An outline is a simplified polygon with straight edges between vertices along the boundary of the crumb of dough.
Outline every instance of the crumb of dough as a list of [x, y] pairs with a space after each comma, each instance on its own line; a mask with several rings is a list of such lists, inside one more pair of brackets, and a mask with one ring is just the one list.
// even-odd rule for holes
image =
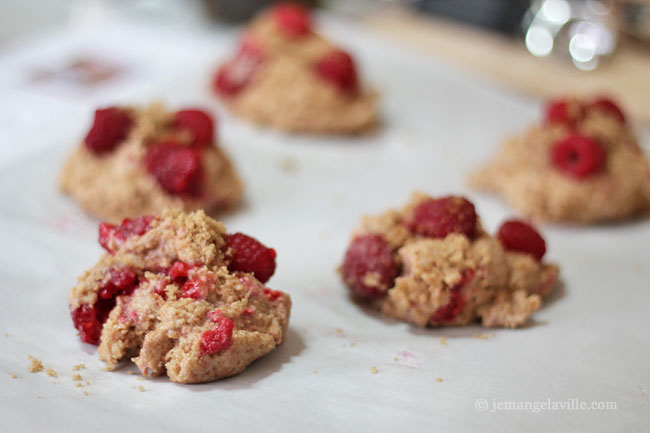
[[43, 369], [43, 365], [41, 361], [29, 354], [29, 358], [31, 362], [29, 366], [28, 367], [28, 371], [32, 373], [37, 373], [42, 371]]
[[437, 377], [435, 378], [436, 382], [441, 383], [443, 382], [443, 379], [441, 377]]
[[58, 375], [56, 371], [52, 368], [47, 368], [46, 370], [46, 374], [50, 377], [51, 377], [55, 378], [59, 376]]
[[137, 387], [139, 388], [137, 388], [139, 392], [144, 392], [147, 390], [141, 385], [139, 386]]
[[129, 375], [133, 375], [137, 374], [133, 371], [129, 371], [131, 370], [127, 371], [127, 374]]
[[376, 366], [372, 366], [370, 369], [371, 374], [377, 374], [378, 372], [378, 370]]
[[88, 391], [84, 391], [83, 393], [85, 396], [89, 396], [89, 395]]
[[86, 385], [90, 385], [91, 384], [89, 380], [87, 380], [85, 381]]
[[37, 400], [38, 399], [42, 399], [42, 396], [40, 395], [36, 395]]
[[317, 374], [318, 372], [318, 370], [313, 370], [313, 374]]
[[399, 361], [399, 359], [396, 355], [394, 358], [394, 361]]
[[482, 340], [487, 340], [489, 339], [489, 335], [487, 333], [483, 333], [481, 334], [476, 334], [475, 333], [474, 338]]
[[134, 389], [136, 389], [138, 388], [134, 385], [133, 384], [132, 389], [136, 390]]
[[446, 337], [442, 336], [441, 338], [440, 336], [440, 343], [443, 345], [447, 345], [447, 341]]
[[344, 332], [344, 330], [340, 328], [336, 328], [335, 331], [340, 334]]
[[72, 380], [75, 381], [82, 381], [83, 379], [83, 377], [79, 374], [77, 373], [72, 376]]
[[76, 365], [71, 369], [74, 371], [79, 371], [85, 369], [86, 369], [86, 367], [84, 363], [81, 363]]
[[280, 169], [285, 172], [290, 174], [296, 172], [298, 168], [298, 163], [293, 157], [287, 156], [281, 160], [280, 165]]
[[136, 380], [142, 381], [145, 380], [143, 376], [138, 376]]
[[53, 381], [52, 384], [55, 385], [59, 382]]
[[74, 386], [79, 388], [84, 387], [84, 384], [81, 382], [75, 382], [75, 385]]
[[18, 375], [14, 373], [9, 373], [12, 378], [13, 379], [17, 379], [18, 377]]
[[9, 334], [5, 332], [4, 335], [5, 337], [9, 337]]

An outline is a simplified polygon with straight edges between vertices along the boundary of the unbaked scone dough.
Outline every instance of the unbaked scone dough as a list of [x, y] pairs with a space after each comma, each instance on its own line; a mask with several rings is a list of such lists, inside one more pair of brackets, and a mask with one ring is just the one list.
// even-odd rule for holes
[[[235, 206], [242, 199], [242, 184], [231, 162], [221, 147], [215, 144], [213, 137], [200, 145], [193, 144], [192, 132], [174, 125], [174, 114], [157, 103], [144, 108], [128, 107], [113, 107], [109, 110], [122, 110], [130, 119], [130, 129], [112, 150], [97, 153], [84, 141], [69, 156], [60, 174], [59, 184], [62, 191], [74, 198], [86, 212], [104, 221], [119, 222], [124, 218], [131, 218], [144, 214], [157, 214], [168, 208], [187, 210], [203, 209], [210, 214]], [[192, 190], [182, 191], [182, 184], [170, 191], [147, 169], [146, 162], [156, 146], [165, 147], [194, 159], [195, 167], [189, 166], [176, 157], [176, 163], [170, 158], [166, 162], [169, 167], [162, 169], [158, 161], [151, 161], [170, 182], [174, 182], [174, 168], [181, 171], [193, 169], [197, 172], [191, 175], [195, 184]]]
[[[321, 134], [347, 134], [364, 132], [377, 124], [377, 97], [375, 92], [367, 90], [360, 84], [354, 61], [350, 56], [313, 31], [306, 11], [302, 11], [306, 23], [299, 34], [282, 24], [281, 13], [301, 15], [289, 5], [289, 11], [272, 9], [261, 14], [246, 28], [236, 55], [220, 67], [215, 76], [213, 85], [216, 92], [231, 111], [253, 122], [287, 131]], [[331, 80], [324, 79], [318, 69], [325, 69]]]
[[[288, 325], [291, 303], [289, 294], [267, 288], [256, 276], [266, 280], [275, 268], [275, 252], [243, 234], [228, 235], [222, 224], [206, 216], [202, 210], [187, 214], [176, 211], [166, 211], [161, 217], [141, 217], [120, 226], [104, 225], [100, 228], [100, 242], [107, 250], [96, 265], [81, 276], [69, 295], [70, 312], [83, 342], [99, 345], [99, 356], [112, 370], [120, 360], [132, 359], [144, 376], [168, 375], [173, 382], [188, 383], [207, 382], [240, 373], [254, 360], [270, 352], [284, 340]], [[242, 240], [247, 246], [239, 251]], [[235, 237], [239, 242], [230, 242]]]
[[[533, 125], [523, 134], [506, 140], [497, 154], [487, 165], [473, 174], [471, 184], [477, 188], [501, 194], [518, 211], [535, 218], [551, 221], [563, 221], [587, 224], [619, 220], [647, 213], [650, 209], [650, 171], [648, 163], [630, 126], [619, 111], [611, 108], [604, 109], [593, 102], [569, 98], [565, 101], [556, 101], [549, 105], [547, 119], [539, 125]], [[579, 177], [569, 175], [556, 167], [553, 161], [553, 149], [570, 135], [584, 137], [597, 143], [603, 150], [603, 166], [592, 174]], [[563, 105], [568, 114], [557, 116], [558, 107]]]
[[[343, 280], [354, 295], [366, 301], [386, 315], [421, 326], [451, 326], [466, 325], [479, 319], [485, 327], [518, 327], [524, 324], [529, 316], [540, 307], [543, 297], [549, 293], [558, 277], [558, 266], [542, 262], [528, 253], [506, 249], [500, 242], [482, 229], [471, 204], [465, 199], [458, 197], [435, 199], [422, 194], [414, 194], [408, 204], [399, 210], [390, 210], [380, 215], [364, 217], [361, 224], [354, 232], [341, 269]], [[434, 202], [450, 202], [453, 215], [453, 203], [461, 201], [470, 207], [471, 221], [450, 222], [448, 217], [437, 213], [448, 227], [456, 227], [446, 234], [426, 235], [413, 228], [414, 215], [422, 204]]]

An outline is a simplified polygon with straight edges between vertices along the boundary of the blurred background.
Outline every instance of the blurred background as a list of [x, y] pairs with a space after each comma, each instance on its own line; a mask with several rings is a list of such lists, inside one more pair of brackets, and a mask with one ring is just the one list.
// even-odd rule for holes
[[[321, 18], [330, 22], [339, 21], [365, 32], [378, 34], [423, 56], [428, 56], [509, 90], [541, 99], [564, 94], [584, 94], [605, 93], [620, 101], [637, 125], [650, 127], [650, 0], [324, 0], [303, 2], [320, 10]], [[86, 115], [94, 104], [131, 97], [136, 86], [141, 96], [148, 85], [153, 89], [184, 62], [183, 53], [191, 51], [191, 42], [174, 51], [171, 46], [182, 46], [184, 37], [204, 40], [206, 45], [223, 43], [222, 34], [236, 34], [240, 25], [273, 0], [1, 0], [0, 6], [0, 162], [48, 139], [58, 125], [52, 112]], [[49, 137], [40, 136], [31, 123], [33, 118], [54, 120], [41, 128]], [[205, 63], [206, 71], [218, 63], [217, 49]], [[30, 113], [15, 108], [30, 102]], [[148, 32], [148, 45], [138, 36]], [[25, 130], [30, 130], [30, 139], [25, 138]], [[7, 146], [18, 141], [20, 146]]]

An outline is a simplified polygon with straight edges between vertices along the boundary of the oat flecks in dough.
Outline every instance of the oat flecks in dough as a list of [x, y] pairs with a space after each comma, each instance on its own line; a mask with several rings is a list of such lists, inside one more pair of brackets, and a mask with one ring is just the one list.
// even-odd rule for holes
[[[322, 134], [357, 134], [373, 130], [378, 125], [378, 94], [361, 86], [358, 91], [345, 92], [320, 77], [316, 72], [316, 64], [325, 56], [339, 49], [314, 31], [300, 38], [287, 36], [279, 29], [271, 14], [267, 12], [261, 14], [248, 26], [242, 38], [245, 43], [254, 44], [262, 54], [263, 60], [256, 65], [252, 75], [243, 88], [235, 94], [224, 95], [222, 100], [231, 111], [253, 122], [286, 131]], [[228, 67], [235, 57], [223, 63], [222, 68]], [[357, 63], [357, 76], [361, 76]]]
[[[361, 225], [354, 232], [352, 238], [368, 235], [379, 235], [392, 248], [393, 256], [400, 270], [399, 275], [385, 293], [368, 300], [369, 304], [382, 311], [384, 315], [406, 321], [422, 327], [429, 326], [461, 326], [480, 319], [485, 327], [518, 327], [523, 325], [531, 314], [540, 307], [542, 297], [548, 294], [556, 281], [559, 271], [557, 266], [537, 261], [528, 254], [505, 250], [498, 240], [486, 233], [478, 224], [475, 237], [471, 240], [463, 234], [452, 233], [443, 238], [432, 238], [411, 233], [407, 228], [411, 220], [413, 211], [420, 202], [431, 198], [417, 192], [402, 210], [390, 210], [380, 216], [363, 218]], [[447, 311], [441, 320], [434, 320], [440, 311]], [[449, 312], [453, 295], [455, 299], [455, 307]], [[440, 337], [441, 344], [446, 344], [446, 338]]]
[[[254, 360], [268, 353], [284, 341], [288, 325], [291, 301], [287, 294], [270, 290], [256, 279], [252, 273], [228, 271], [232, 253], [226, 246], [226, 230], [222, 224], [206, 216], [203, 211], [186, 214], [175, 210], [166, 212], [150, 225], [146, 234], [132, 236], [111, 254], [104, 254], [95, 267], [83, 274], [69, 296], [71, 311], [97, 305], [99, 288], [110, 278], [113, 269], [128, 267], [138, 276], [129, 294], [118, 294], [102, 328], [99, 355], [111, 371], [121, 361], [132, 360], [144, 376], [168, 375], [173, 382], [188, 383], [208, 382], [240, 373]], [[210, 353], [204, 346], [204, 338], [231, 321], [232, 327], [226, 345]], [[171, 267], [179, 262], [190, 265], [184, 276], [172, 276]]]
[[37, 373], [43, 371], [44, 368], [42, 362], [38, 359], [34, 357], [30, 354], [28, 357], [30, 361], [30, 365], [28, 367], [28, 371], [32, 373]]
[[[497, 154], [487, 165], [473, 174], [469, 182], [476, 188], [501, 194], [510, 205], [524, 214], [547, 221], [564, 221], [587, 224], [625, 219], [650, 212], [650, 171], [648, 162], [629, 124], [620, 122], [617, 118], [601, 111], [588, 110], [582, 119], [575, 125], [557, 124], [543, 124], [531, 126], [524, 134], [505, 140]], [[604, 149], [606, 158], [604, 168], [596, 173], [580, 179], [569, 176], [553, 166], [551, 155], [553, 146], [572, 131], [596, 140]], [[569, 99], [570, 104], [579, 104], [579, 100]]]
[[173, 114], [159, 105], [155, 104], [145, 108], [127, 107], [133, 118], [133, 125], [127, 138], [112, 151], [98, 155], [92, 152], [82, 142], [69, 156], [60, 174], [59, 185], [61, 190], [75, 199], [86, 212], [105, 221], [118, 224], [124, 217], [133, 218], [143, 214], [157, 214], [168, 208], [186, 210], [204, 209], [211, 214], [235, 206], [241, 199], [243, 186], [234, 168], [221, 146], [212, 144], [204, 147], [199, 151], [202, 176], [200, 195], [177, 194], [173, 196], [161, 187], [155, 177], [148, 172], [144, 165], [144, 157], [149, 146], [171, 138], [185, 145], [188, 140], [185, 134], [173, 129], [170, 124]]

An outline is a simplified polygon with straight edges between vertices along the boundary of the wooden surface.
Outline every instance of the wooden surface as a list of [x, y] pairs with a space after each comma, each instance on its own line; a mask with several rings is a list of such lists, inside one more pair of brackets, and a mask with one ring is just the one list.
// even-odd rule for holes
[[582, 72], [567, 64], [561, 64], [548, 59], [537, 58], [528, 53], [522, 41], [495, 33], [443, 20], [417, 15], [407, 11], [395, 9], [378, 12], [365, 18], [364, 23], [367, 27], [394, 40], [403, 42], [414, 48], [482, 76], [488, 77], [504, 85], [525, 93], [542, 98], [564, 94], [589, 95], [596, 93], [606, 93], [621, 101], [630, 117], [646, 126], [650, 126], [650, 46], [627, 39], [622, 41], [618, 50], [611, 60], [593, 72]]

